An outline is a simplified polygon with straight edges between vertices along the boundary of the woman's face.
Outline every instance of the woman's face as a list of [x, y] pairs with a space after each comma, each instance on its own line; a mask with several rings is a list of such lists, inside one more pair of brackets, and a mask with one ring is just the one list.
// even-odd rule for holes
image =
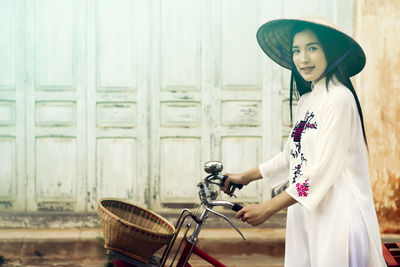
[[319, 80], [324, 72], [327, 66], [327, 61], [323, 50], [321, 45], [318, 40], [316, 35], [310, 30], [307, 29], [294, 35], [292, 48], [293, 56], [293, 61], [295, 65], [297, 70], [305, 81], [311, 81], [313, 84]]

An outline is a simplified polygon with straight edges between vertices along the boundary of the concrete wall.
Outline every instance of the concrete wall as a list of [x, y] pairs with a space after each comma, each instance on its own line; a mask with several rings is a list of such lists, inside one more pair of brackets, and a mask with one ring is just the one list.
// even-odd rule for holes
[[355, 36], [364, 49], [367, 59], [366, 67], [356, 79], [356, 86], [364, 112], [367, 136], [369, 144], [370, 167], [371, 181], [378, 217], [382, 232], [390, 233], [395, 232], [400, 234], [400, 113], [400, 1], [392, 0], [356, 0], [355, 5]]

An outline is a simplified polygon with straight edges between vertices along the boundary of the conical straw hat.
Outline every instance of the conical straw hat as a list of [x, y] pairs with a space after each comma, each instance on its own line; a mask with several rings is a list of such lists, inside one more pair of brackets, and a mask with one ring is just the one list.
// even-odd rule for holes
[[309, 16], [300, 18], [272, 20], [262, 25], [257, 32], [257, 40], [262, 49], [270, 58], [281, 66], [290, 70], [292, 69], [291, 51], [290, 42], [293, 27], [298, 24], [308, 25], [307, 24], [319, 27], [330, 32], [332, 35], [332, 41], [347, 46], [344, 50], [345, 51], [340, 63], [344, 66], [346, 72], [349, 77], [356, 75], [358, 73], [364, 68], [366, 60], [363, 50], [359, 44], [350, 36], [345, 33], [323, 16], [319, 15], [315, 16]]

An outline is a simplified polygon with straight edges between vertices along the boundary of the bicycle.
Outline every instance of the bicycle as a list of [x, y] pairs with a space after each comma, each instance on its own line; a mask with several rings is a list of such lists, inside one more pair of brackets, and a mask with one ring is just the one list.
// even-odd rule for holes
[[[194, 214], [188, 209], [183, 209], [175, 226], [176, 231], [170, 242], [166, 247], [161, 258], [153, 255], [149, 263], [144, 263], [118, 252], [108, 249], [107, 252], [114, 260], [114, 266], [121, 267], [165, 267], [171, 250], [186, 219], [190, 217], [192, 219], [186, 226], [186, 231], [169, 266], [172, 267], [183, 245], [183, 250], [175, 267], [191, 267], [189, 260], [192, 254], [194, 254], [216, 267], [227, 267], [225, 265], [201, 249], [197, 245], [198, 241], [198, 237], [210, 213], [226, 220], [241, 236], [245, 240], [244, 236], [236, 226], [231, 221], [228, 217], [212, 209], [215, 207], [220, 206], [229, 208], [237, 212], [243, 208], [240, 205], [226, 201], [216, 200], [219, 191], [209, 188], [213, 184], [222, 188], [227, 177], [219, 173], [224, 169], [222, 163], [217, 161], [210, 161], [205, 163], [204, 170], [210, 174], [197, 184], [200, 203], [199, 207]], [[231, 183], [230, 186], [241, 189], [244, 185]], [[190, 236], [187, 236], [192, 226], [193, 221], [196, 225]], [[196, 216], [202, 206], [204, 209], [200, 216]]]

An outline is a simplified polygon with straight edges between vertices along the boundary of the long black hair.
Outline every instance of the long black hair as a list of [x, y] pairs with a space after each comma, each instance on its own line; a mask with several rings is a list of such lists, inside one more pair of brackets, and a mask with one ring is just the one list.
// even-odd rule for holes
[[[334, 75], [337, 79], [350, 90], [354, 97], [357, 107], [361, 123], [363, 135], [366, 146], [368, 146], [365, 131], [362, 109], [358, 98], [348, 74], [347, 74], [344, 66], [339, 61], [351, 48], [351, 43], [347, 42], [339, 37], [338, 33], [333, 30], [331, 30], [314, 25], [308, 24], [297, 24], [292, 30], [290, 44], [290, 48], [292, 47], [295, 34], [308, 29], [316, 35], [321, 45], [326, 57], [327, 63], [327, 68], [324, 73], [326, 80], [326, 87], [328, 90], [328, 84]], [[291, 59], [292, 66], [290, 86], [290, 116], [292, 121], [292, 105], [294, 96], [297, 99], [304, 94], [311, 91], [311, 83], [304, 80], [298, 72], [293, 62], [293, 56], [291, 51], [290, 61]]]

